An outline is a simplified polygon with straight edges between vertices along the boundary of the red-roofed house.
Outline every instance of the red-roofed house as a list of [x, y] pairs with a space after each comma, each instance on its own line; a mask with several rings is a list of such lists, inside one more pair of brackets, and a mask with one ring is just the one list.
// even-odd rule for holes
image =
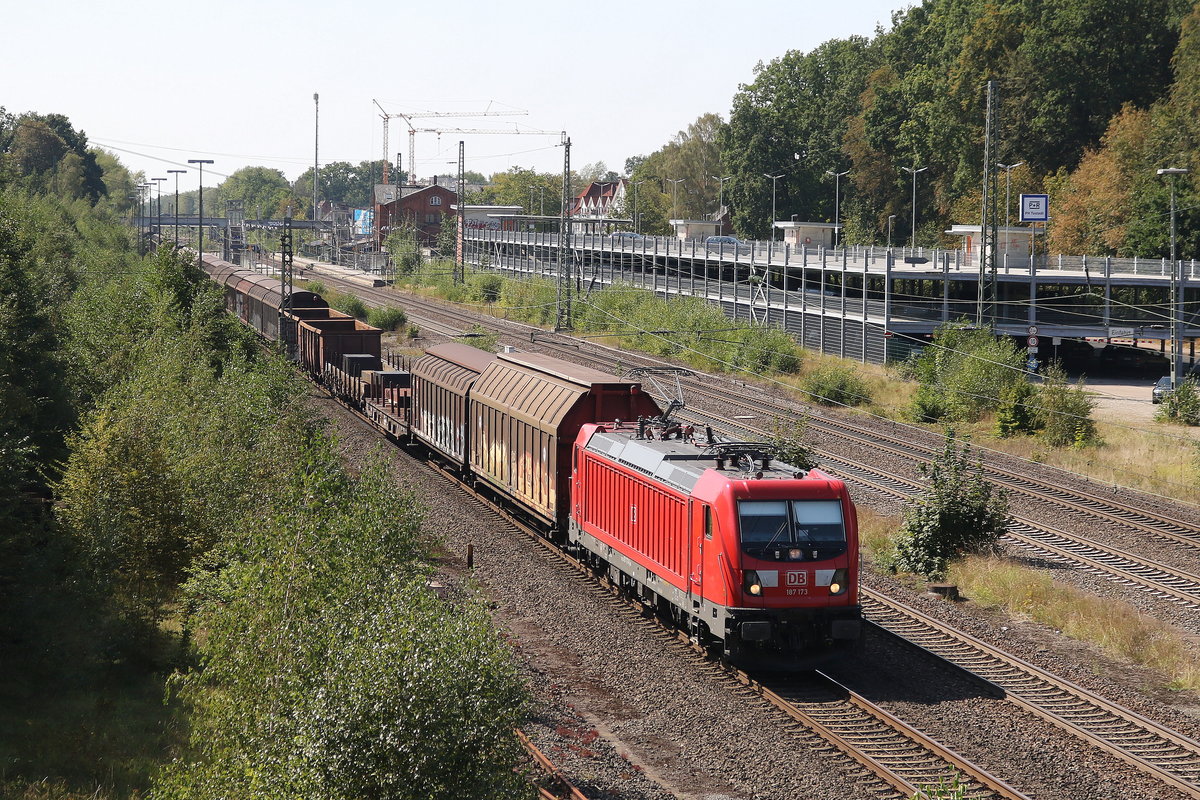
[[570, 212], [577, 222], [584, 222], [610, 220], [616, 216], [624, 213], [627, 181], [623, 178], [613, 181], [593, 182], [574, 198]]
[[416, 229], [420, 243], [426, 246], [434, 244], [441, 227], [443, 217], [454, 214], [452, 208], [457, 202], [457, 192], [443, 186], [437, 185], [421, 187], [410, 186], [376, 185], [375, 190], [375, 229], [379, 245], [392, 229], [403, 222], [411, 223]]

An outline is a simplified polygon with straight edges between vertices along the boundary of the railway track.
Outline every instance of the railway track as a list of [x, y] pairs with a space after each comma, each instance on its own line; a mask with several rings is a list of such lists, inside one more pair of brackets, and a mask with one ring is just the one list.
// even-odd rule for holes
[[[1014, 494], [1055, 504], [1087, 517], [1116, 524], [1129, 529], [1200, 549], [1200, 528], [1158, 512], [1121, 502], [1094, 492], [1064, 488], [994, 464], [984, 464], [985, 475]], [[853, 423], [821, 414], [809, 414], [802, 405], [781, 403], [766, 396], [755, 396], [754, 409], [762, 414], [790, 418], [804, 413], [813, 429], [916, 462], [928, 463], [936, 454], [937, 448], [878, 430], [864, 431]], [[747, 399], [717, 385], [698, 380], [686, 382], [689, 393], [725, 403], [745, 403]], [[481, 316], [460, 311], [413, 295], [404, 299], [438, 314], [461, 320], [467, 325], [478, 324]], [[548, 335], [539, 339], [539, 345], [578, 355], [578, 345], [566, 346]], [[381, 302], [394, 301], [397, 294], [376, 289], [367, 289], [348, 284], [361, 291], [369, 292]], [[624, 362], [612, 357], [610, 364], [628, 363], [629, 353], [622, 353]], [[646, 362], [660, 365], [664, 363], [648, 356], [641, 356]], [[541, 330], [522, 325], [528, 332]]]
[[[759, 684], [744, 673], [733, 670], [734, 677], [800, 724], [819, 733], [828, 742], [876, 773], [879, 781], [902, 793], [900, 797], [912, 797], [920, 789], [957, 785], [961, 798], [1024, 798], [1021, 793], [839, 683], [824, 673], [816, 672], [801, 680], [775, 681]], [[887, 789], [880, 785], [880, 794], [886, 797]]]
[[[1071, 564], [1081, 570], [1128, 587], [1138, 589], [1183, 608], [1200, 608], [1200, 576], [1145, 558], [1021, 516], [1014, 516], [1007, 535], [1016, 545], [1037, 556]], [[985, 472], [1016, 494], [1063, 506], [1105, 522], [1115, 523], [1142, 533], [1200, 548], [1200, 530], [1156, 513], [1094, 495], [1072, 491], [1000, 468], [985, 466]], [[838, 473], [864, 487], [906, 502], [923, 489], [919, 482], [863, 464], [823, 449], [817, 454]], [[928, 462], [936, 452], [932, 448], [882, 433], [859, 431], [850, 423], [820, 415], [806, 416], [812, 427], [911, 461]], [[519, 325], [542, 347], [577, 360], [581, 355], [579, 343], [524, 325]], [[732, 391], [697, 380], [686, 381], [689, 394], [727, 404], [746, 404], [748, 400]], [[420, 297], [406, 297], [412, 303], [471, 326], [479, 324], [479, 316]], [[805, 413], [801, 407], [785, 405], [765, 397], [755, 397], [753, 409], [756, 415], [792, 418]], [[753, 437], [767, 438], [770, 433], [742, 422], [708, 415], [696, 409], [688, 409], [698, 419], [706, 418], [726, 428], [741, 428]], [[617, 373], [632, 364], [628, 352], [617, 356], [588, 353], [590, 363]], [[361, 294], [369, 295], [379, 302], [395, 302], [396, 293], [347, 284]], [[663, 363], [645, 355], [633, 359], [656, 365]]]
[[857, 785], [875, 797], [897, 800], [914, 796], [919, 790], [959, 781], [965, 800], [1027, 800], [1025, 795], [863, 697], [848, 690], [829, 677], [818, 673], [805, 680], [759, 681], [743, 671], [711, 661], [686, 635], [664, 624], [649, 609], [606, 578], [597, 576], [588, 566], [561, 550], [490, 498], [454, 480], [453, 474], [442, 472], [462, 493], [485, 505], [533, 543], [546, 558], [566, 569], [595, 581], [609, 599], [638, 626], [657, 635], [666, 644], [685, 649], [716, 677], [727, 681], [746, 697], [759, 696], [788, 719], [782, 729], [818, 750], [837, 751], [851, 761], [858, 774]]
[[[639, 625], [656, 633], [663, 641], [686, 650], [743, 695], [761, 697], [794, 724], [785, 723], [783, 730], [808, 741], [819, 750], [838, 751], [852, 762], [858, 773], [857, 784], [874, 797], [896, 800], [912, 797], [919, 790], [957, 782], [969, 800], [1028, 800], [1026, 796], [888, 712], [823, 675], [816, 675], [806, 682], [764, 683], [746, 673], [709, 660], [706, 653], [693, 645], [685, 634], [669, 627], [605, 577], [597, 576], [588, 566], [557, 547], [483, 493], [464, 485], [439, 464], [430, 460], [429, 465], [444, 476], [459, 492], [486, 506], [514, 530], [536, 544], [540, 553], [563, 569], [587, 577]], [[543, 798], [560, 797], [583, 798], [570, 784], [554, 791], [540, 790]], [[368, 425], [370, 421], [352, 406], [341, 403]], [[560, 774], [549, 764], [552, 774]]]
[[[1071, 564], [1081, 570], [1128, 587], [1135, 588], [1184, 608], [1200, 608], [1200, 577], [1107, 545], [1100, 545], [1084, 537], [1022, 516], [1015, 516], [1006, 536], [1014, 543], [1037, 556]], [[985, 465], [985, 472], [1016, 494], [1064, 506], [1102, 521], [1115, 523], [1139, 532], [1200, 548], [1200, 530], [1165, 516], [1093, 495], [1068, 490], [1006, 470]], [[863, 464], [823, 449], [817, 454], [838, 473], [864, 487], [906, 502], [923, 489], [919, 482]], [[823, 416], [807, 416], [812, 427], [911, 461], [926, 462], [934, 456], [932, 448], [882, 433], [859, 431], [850, 423]], [[572, 359], [581, 357], [579, 344], [531, 327], [521, 325], [543, 347]], [[728, 404], [747, 404], [747, 399], [721, 387], [694, 380], [686, 382], [689, 394]], [[405, 300], [471, 325], [479, 325], [479, 316], [415, 296]], [[755, 415], [789, 418], [805, 411], [761, 397], [754, 400]], [[741, 428], [753, 437], [768, 438], [770, 433], [737, 420], [728, 420], [689, 408], [695, 419], [708, 419], [726, 428]], [[617, 373], [630, 365], [630, 354], [621, 352], [620, 357], [589, 354], [590, 363]], [[379, 302], [395, 301], [395, 293], [348, 284], [361, 294], [368, 294]], [[634, 358], [653, 364], [663, 363], [646, 355]]]
[[[1054, 504], [1090, 518], [1119, 525], [1138, 533], [1143, 533], [1195, 548], [1200, 548], [1200, 529], [1161, 514], [1076, 489], [1069, 490], [992, 464], [984, 463], [984, 475], [1013, 494]], [[812, 429], [920, 463], [928, 463], [938, 454], [935, 448], [877, 430], [864, 431], [850, 423], [823, 415], [811, 415], [807, 418]], [[688, 390], [700, 395], [726, 403], [740, 402], [738, 396], [720, 387], [695, 382]], [[798, 408], [775, 402], [767, 397], [756, 402], [756, 409], [764, 414], [790, 418], [804, 411]]]
[[[1076, 535], [1018, 515], [1013, 515], [1005, 536], [1025, 549], [1042, 557], [1073, 564], [1079, 569], [1118, 583], [1147, 592], [1161, 599], [1186, 608], [1200, 608], [1200, 577], [1116, 548], [1098, 546]], [[905, 501], [919, 495], [925, 488], [921, 483], [869, 465], [829, 453], [822, 453], [821, 458], [838, 476], [861, 487]], [[690, 409], [683, 415], [698, 423], [719, 425], [724, 429], [741, 429], [752, 437], [767, 438], [770, 433], [738, 420], [731, 420]]]
[[863, 588], [861, 592], [865, 617], [879, 629], [948, 662], [993, 685], [1009, 701], [1193, 797], [1200, 798], [1200, 742], [1181, 735], [1157, 723], [966, 634], [956, 630], [878, 592]]
[[[868, 619], [880, 629], [962, 669], [995, 687], [996, 691], [1011, 702], [1191, 796], [1200, 798], [1200, 743], [1119, 706], [872, 591], [863, 588], [864, 606]], [[883, 752], [910, 754], [900, 760], [906, 764], [930, 759], [939, 766], [925, 769], [919, 779], [875, 762], [869, 771], [892, 788], [878, 790], [883, 797], [890, 791], [909, 792], [916, 784], [931, 785], [959, 768], [951, 757], [918, 755], [919, 735], [888, 741], [896, 732], [865, 734], [865, 745], [837, 732], [834, 726], [844, 724], [847, 731], [863, 731], [863, 723], [845, 709], [856, 704], [845, 689], [826, 686], [825, 693], [841, 695], [844, 705], [835, 705], [829, 697], [813, 697], [814, 688], [783, 684], [771, 688], [741, 674], [737, 679], [749, 690], [773, 702], [781, 711], [811, 731], [833, 721], [821, 735], [835, 747], [856, 759], [876, 741]], [[1193, 609], [1200, 604], [1200, 580], [1127, 553], [1097, 548], [1072, 536], [1021, 520], [1014, 527], [1013, 540], [1043, 554], [1071, 560], [1084, 568], [1135, 585]], [[921, 487], [913, 481], [827, 454], [842, 474], [897, 497], [909, 497]], [[1109, 519], [1126, 525], [1161, 525], [1163, 533], [1185, 536], [1190, 527], [1134, 508], [1130, 519]], [[1069, 496], [1072, 505], [1100, 504], [1089, 512], [1107, 518], [1121, 514], [1121, 506], [1096, 497], [1050, 487]], [[986, 781], [970, 782], [967, 796], [1009, 796], [1004, 788], [989, 786]], [[878, 709], [863, 712], [876, 720], [887, 719], [887, 713]], [[711, 418], [727, 426], [736, 422]], [[742, 424], [747, 431], [766, 434]]]

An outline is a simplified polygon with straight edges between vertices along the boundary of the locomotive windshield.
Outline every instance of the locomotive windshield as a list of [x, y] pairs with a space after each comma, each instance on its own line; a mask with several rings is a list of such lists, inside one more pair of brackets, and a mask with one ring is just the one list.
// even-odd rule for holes
[[844, 553], [846, 549], [846, 536], [840, 500], [742, 501], [738, 502], [740, 536], [743, 552], [754, 557], [769, 560], [792, 561], [825, 559]]

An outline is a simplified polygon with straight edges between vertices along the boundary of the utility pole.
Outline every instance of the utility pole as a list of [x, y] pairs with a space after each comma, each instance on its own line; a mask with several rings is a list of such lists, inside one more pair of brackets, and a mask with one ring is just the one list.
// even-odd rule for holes
[[916, 215], [916, 178], [917, 174], [928, 169], [928, 167], [917, 168], [914, 160], [914, 165], [912, 168], [906, 167], [901, 167], [902, 170], [910, 173], [912, 177], [912, 224], [910, 249], [915, 256]]
[[156, 177], [151, 179], [156, 185], [157, 196], [156, 219], [156, 225], [158, 232], [159, 239], [161, 240], [162, 214], [161, 205], [161, 183], [168, 179], [164, 177]]
[[178, 250], [179, 246], [179, 184], [178, 186], [179, 174], [187, 173], [187, 170], [181, 169], [171, 169], [166, 172], [175, 175], [175, 191], [174, 214], [175, 240], [175, 249]]
[[849, 170], [839, 172], [832, 170], [826, 170], [825, 175], [835, 177], [835, 215], [834, 246], [836, 250], [839, 242], [840, 220], [840, 178], [849, 174]]
[[667, 182], [673, 184], [672, 201], [672, 217], [676, 219], [678, 218], [677, 204], [677, 191], [679, 183], [685, 182], [685, 179], [666, 179]]
[[564, 131], [561, 144], [564, 148], [564, 159], [562, 185], [562, 203], [560, 211], [560, 220], [558, 258], [558, 274], [556, 304], [556, 330], [569, 330], [572, 326], [571, 294], [573, 277], [571, 268], [573, 257], [571, 250], [571, 223], [570, 206], [572, 198], [570, 180], [570, 155], [571, 141]]
[[456, 206], [457, 213], [456, 218], [456, 249], [454, 283], [459, 284], [465, 281], [464, 247], [465, 215], [465, 143], [460, 140], [459, 145], [457, 191], [458, 198]]
[[292, 297], [294, 288], [292, 219], [290, 211], [285, 218], [280, 240], [280, 253], [282, 289], [284, 295], [280, 315], [280, 333], [287, 357], [294, 359], [296, 355], [296, 323], [293, 315], [294, 305]]
[[202, 266], [203, 252], [204, 228], [203, 201], [203, 168], [205, 164], [213, 164], [215, 160], [209, 159], [188, 159], [188, 163], [193, 164], [197, 164], [199, 169], [199, 186], [198, 203], [199, 225], [198, 260], [198, 264]]
[[1182, 377], [1182, 346], [1180, 316], [1180, 307], [1183, 296], [1182, 273], [1177, 257], [1176, 244], [1176, 188], [1177, 176], [1190, 173], [1187, 168], [1162, 168], [1157, 170], [1157, 176], [1167, 176], [1170, 183], [1170, 248], [1171, 270], [1171, 303], [1170, 316], [1172, 343], [1171, 366], [1171, 383], [1173, 388], [1178, 387]]
[[772, 175], [764, 173], [764, 176], [772, 181], [772, 203], [770, 227], [770, 241], [774, 241], [774, 229], [776, 214], [776, 188], [778, 179], [785, 176], [783, 172], [777, 175]]
[[314, 92], [313, 96], [314, 104], [314, 153], [313, 198], [313, 214], [314, 228], [315, 230], [318, 217], [319, 154], [319, 94]]
[[981, 226], [979, 254], [980, 261], [978, 281], [976, 324], [982, 326], [987, 319], [994, 328], [996, 321], [996, 278], [998, 211], [998, 173], [994, 160], [997, 149], [999, 103], [995, 82], [989, 79], [987, 87]]
[[713, 175], [709, 177], [719, 181], [719, 193], [717, 215], [717, 219], [713, 221], [719, 222], [724, 210], [723, 197], [723, 190], [724, 182], [731, 179], [733, 176], [727, 176], [721, 177]]

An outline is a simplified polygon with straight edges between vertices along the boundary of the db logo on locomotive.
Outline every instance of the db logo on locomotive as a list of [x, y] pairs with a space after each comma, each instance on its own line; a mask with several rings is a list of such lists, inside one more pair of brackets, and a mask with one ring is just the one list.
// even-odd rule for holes
[[785, 586], [806, 586], [808, 582], [808, 573], [805, 571], [794, 571], [785, 573]]

